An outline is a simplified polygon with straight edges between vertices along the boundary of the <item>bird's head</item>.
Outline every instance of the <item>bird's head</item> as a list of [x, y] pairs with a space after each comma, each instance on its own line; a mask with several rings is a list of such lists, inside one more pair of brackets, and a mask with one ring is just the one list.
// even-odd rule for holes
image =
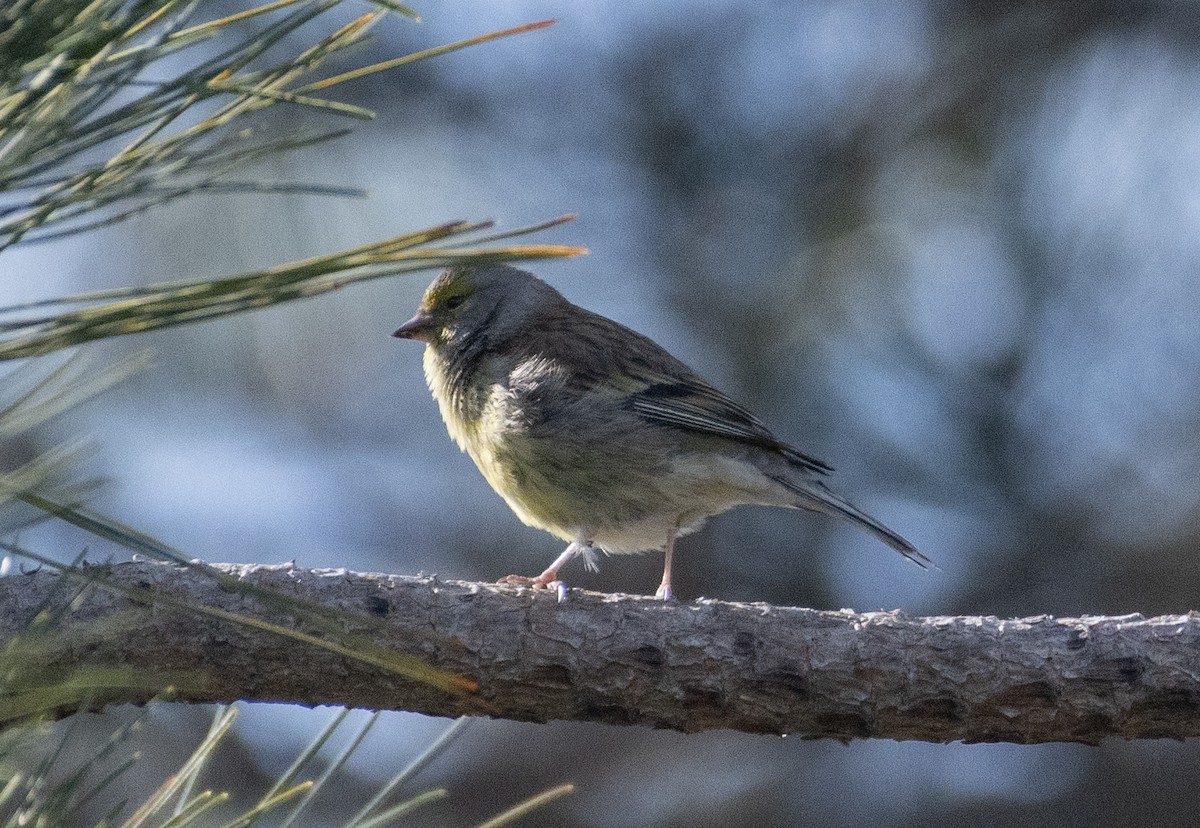
[[423, 341], [435, 348], [460, 346], [483, 337], [496, 341], [525, 325], [550, 302], [565, 301], [554, 289], [529, 273], [506, 265], [452, 268], [442, 272], [427, 288], [416, 314], [393, 333], [396, 337]]

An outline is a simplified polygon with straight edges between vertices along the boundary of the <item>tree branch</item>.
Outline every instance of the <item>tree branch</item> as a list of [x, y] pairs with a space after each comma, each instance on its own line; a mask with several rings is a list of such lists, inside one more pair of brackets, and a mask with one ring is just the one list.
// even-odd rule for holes
[[[210, 614], [182, 610], [180, 603], [259, 618], [337, 643], [340, 637], [306, 611], [226, 585], [201, 570], [137, 561], [61, 575], [45, 571], [0, 578], [0, 641], [26, 630], [43, 602], [66, 604], [85, 577], [110, 586], [90, 586], [22, 656], [28, 671], [121, 665], [145, 675], [200, 675], [204, 680], [181, 683], [175, 698], [193, 702], [248, 700], [410, 710], [440, 716], [479, 714], [536, 722], [558, 719], [646, 725], [690, 732], [719, 728], [845, 739], [869, 737], [943, 742], [1098, 742], [1102, 737], [1179, 738], [1200, 735], [1200, 615], [998, 619], [991, 617], [909, 617], [897, 612], [825, 611], [712, 601], [667, 604], [650, 598], [572, 591], [561, 604], [554, 593], [506, 586], [278, 566], [218, 565], [244, 584], [333, 610], [345, 635], [414, 657], [477, 682], [477, 692], [447, 692], [333, 651]], [[144, 701], [152, 692], [122, 688], [103, 693], [102, 701]], [[169, 596], [161, 603], [135, 600], [129, 589]]]

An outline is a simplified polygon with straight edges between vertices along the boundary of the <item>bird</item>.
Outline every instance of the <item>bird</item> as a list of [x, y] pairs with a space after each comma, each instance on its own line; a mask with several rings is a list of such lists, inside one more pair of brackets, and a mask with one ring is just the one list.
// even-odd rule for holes
[[560, 586], [559, 569], [579, 555], [590, 570], [597, 567], [598, 553], [619, 554], [664, 550], [664, 569], [656, 597], [671, 600], [673, 552], [676, 539], [699, 528], [706, 519], [739, 505], [765, 505], [825, 512], [850, 521], [925, 569], [933, 563], [906, 539], [834, 492], [824, 483], [833, 467], [781, 441], [756, 417], [649, 338], [617, 322], [576, 305], [534, 274], [501, 263], [447, 268], [427, 287], [415, 315], [392, 333], [395, 337], [424, 342], [423, 372], [449, 434], [521, 521], [568, 542], [566, 549], [538, 576], [509, 575], [499, 582], [537, 587]]

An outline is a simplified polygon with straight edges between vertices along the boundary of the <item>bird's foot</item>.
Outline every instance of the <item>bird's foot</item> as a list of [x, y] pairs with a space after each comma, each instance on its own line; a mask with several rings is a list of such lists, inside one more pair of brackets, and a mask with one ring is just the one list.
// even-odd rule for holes
[[662, 583], [656, 591], [655, 597], [661, 600], [666, 601], [674, 600], [673, 591], [671, 585], [668, 583]]
[[505, 576], [496, 582], [500, 584], [527, 586], [536, 589], [555, 589], [559, 603], [567, 601], [568, 588], [565, 583], [557, 578], [556, 573], [545, 572], [537, 577], [513, 575]]
[[500, 578], [496, 583], [503, 584], [526, 586], [537, 588], [547, 588], [552, 584], [557, 583], [557, 574], [550, 572], [544, 572], [540, 575], [535, 577], [531, 576], [511, 575]]

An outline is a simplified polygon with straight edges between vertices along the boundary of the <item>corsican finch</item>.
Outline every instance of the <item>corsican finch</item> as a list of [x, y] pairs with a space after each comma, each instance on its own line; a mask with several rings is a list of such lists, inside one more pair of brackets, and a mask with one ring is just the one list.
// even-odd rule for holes
[[831, 492], [822, 480], [832, 468], [778, 440], [753, 414], [724, 395], [651, 340], [615, 322], [574, 305], [534, 275], [505, 265], [445, 270], [426, 290], [418, 312], [393, 335], [425, 342], [424, 373], [450, 435], [522, 521], [570, 542], [565, 551], [538, 577], [508, 576], [504, 582], [543, 586], [557, 580], [558, 569], [579, 553], [594, 567], [596, 547], [610, 554], [665, 549], [665, 567], [658, 597], [671, 598], [672, 548], [677, 537], [699, 528], [706, 518], [745, 503], [824, 511], [850, 520], [922, 567], [930, 561], [901, 536]]

